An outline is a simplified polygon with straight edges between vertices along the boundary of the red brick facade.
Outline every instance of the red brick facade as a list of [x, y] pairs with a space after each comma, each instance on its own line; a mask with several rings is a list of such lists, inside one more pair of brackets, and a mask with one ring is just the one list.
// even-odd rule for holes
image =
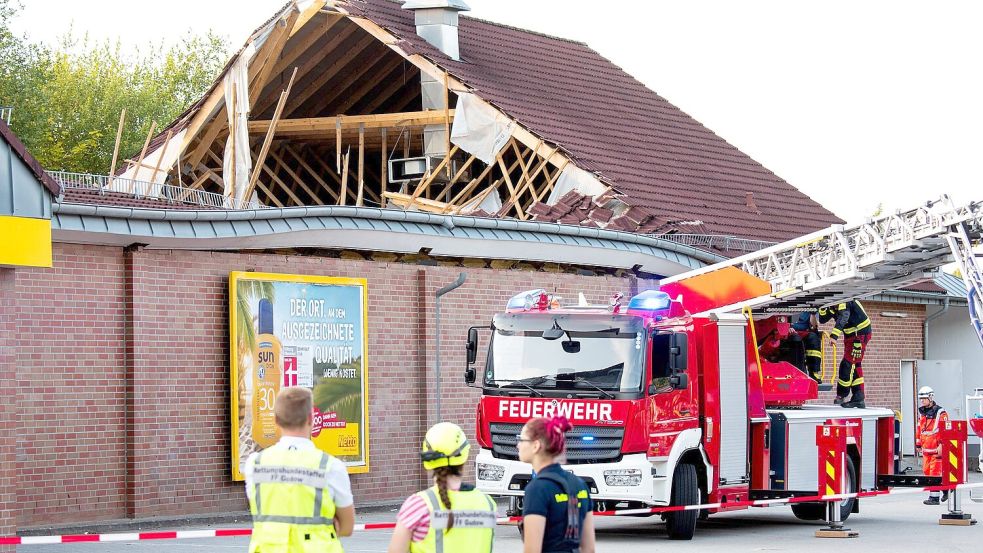
[[[435, 413], [434, 293], [455, 279], [462, 268], [285, 255], [149, 250], [55, 244], [53, 269], [17, 269], [14, 286], [0, 287], [4, 306], [15, 305], [16, 329], [0, 330], [0, 383], [16, 369], [17, 419], [12, 419], [13, 407], [0, 406], [0, 428], [16, 430], [16, 472], [10, 469], [14, 445], [7, 439], [0, 450], [0, 510], [16, 508], [18, 526], [245, 510], [242, 485], [231, 480], [228, 326], [228, 274], [234, 270], [368, 278], [369, 293], [370, 473], [351, 477], [358, 504], [398, 500], [424, 486], [424, 475], [417, 457], [421, 437]], [[634, 292], [652, 283], [626, 278], [494, 269], [469, 269], [466, 284], [442, 298], [442, 419], [457, 421], [471, 433], [478, 393], [462, 384], [466, 328], [487, 323], [514, 292], [544, 286], [572, 299], [582, 290], [591, 302], [605, 302], [613, 291]], [[866, 364], [869, 404], [898, 406], [898, 359], [920, 357], [923, 307], [871, 303], [867, 310], [874, 316], [875, 336]], [[16, 505], [2, 493], [14, 479], [20, 482]], [[877, 314], [885, 310], [909, 313], [908, 319], [886, 319]], [[16, 346], [16, 360], [10, 359], [10, 341]]]

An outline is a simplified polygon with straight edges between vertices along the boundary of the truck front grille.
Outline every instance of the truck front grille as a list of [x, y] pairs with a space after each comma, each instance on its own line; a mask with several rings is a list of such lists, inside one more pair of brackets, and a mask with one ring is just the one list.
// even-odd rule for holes
[[[620, 428], [593, 426], [576, 426], [566, 433], [566, 464], [587, 464], [607, 462], [616, 462], [620, 460], [624, 429]], [[511, 423], [492, 423], [490, 426], [493, 457], [518, 461], [517, 439], [523, 425]]]

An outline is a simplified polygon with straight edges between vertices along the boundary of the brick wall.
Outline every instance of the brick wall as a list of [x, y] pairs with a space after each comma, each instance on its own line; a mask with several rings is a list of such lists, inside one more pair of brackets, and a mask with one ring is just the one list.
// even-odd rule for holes
[[[437, 289], [455, 280], [461, 268], [284, 255], [118, 249], [109, 247], [54, 244], [54, 269], [17, 271], [19, 388], [24, 392], [18, 424], [19, 522], [22, 526], [119, 518], [238, 511], [247, 508], [240, 484], [231, 481], [228, 327], [228, 273], [234, 270], [368, 278], [369, 326], [370, 473], [351, 477], [359, 504], [398, 500], [424, 486], [425, 475], [417, 458], [421, 439], [435, 413], [435, 361], [434, 295]], [[637, 284], [627, 279], [488, 269], [468, 269], [468, 282], [442, 299], [442, 418], [455, 421], [472, 434], [478, 392], [463, 385], [464, 345], [468, 326], [485, 325], [515, 292], [543, 286], [574, 299], [581, 290], [592, 302], [605, 302], [614, 290], [628, 292]]]
[[[17, 271], [16, 284], [17, 445], [18, 523], [23, 526], [120, 518], [238, 511], [247, 508], [241, 486], [231, 480], [228, 326], [228, 273], [234, 270], [367, 278], [369, 289], [369, 335], [370, 473], [351, 476], [358, 504], [398, 500], [424, 486], [425, 476], [417, 459], [422, 435], [436, 414], [434, 295], [439, 288], [453, 282], [462, 268], [304, 256], [124, 249], [55, 243], [53, 269]], [[441, 419], [456, 421], [472, 434], [478, 391], [463, 386], [464, 344], [468, 326], [485, 325], [517, 291], [544, 287], [574, 301], [580, 291], [592, 302], [606, 302], [613, 290], [630, 294], [651, 284], [630, 278], [479, 268], [469, 270], [466, 284], [442, 298]], [[922, 307], [872, 303], [867, 307], [874, 319], [875, 336], [866, 363], [869, 403], [897, 407], [898, 358], [920, 358]], [[882, 310], [908, 313], [907, 319], [889, 319], [878, 316]], [[0, 372], [4, 367], [0, 335]], [[0, 468], [0, 480], [10, 476]]]
[[[18, 478], [16, 462], [17, 422], [18, 391], [15, 378], [17, 370], [16, 343], [17, 322], [15, 316], [10, 316], [16, 309], [15, 269], [0, 268], [0, 397], [5, 398], [0, 403], [0, 535], [12, 535], [17, 528], [17, 500]], [[15, 551], [14, 546], [0, 546], [0, 551]]]

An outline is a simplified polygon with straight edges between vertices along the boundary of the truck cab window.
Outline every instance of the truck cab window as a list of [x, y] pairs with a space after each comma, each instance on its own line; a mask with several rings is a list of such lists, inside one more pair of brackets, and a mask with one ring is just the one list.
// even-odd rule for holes
[[653, 383], [658, 384], [660, 379], [668, 379], [671, 375], [669, 360], [670, 348], [670, 340], [671, 334], [665, 333], [658, 333], [653, 335], [651, 357], [652, 375]]

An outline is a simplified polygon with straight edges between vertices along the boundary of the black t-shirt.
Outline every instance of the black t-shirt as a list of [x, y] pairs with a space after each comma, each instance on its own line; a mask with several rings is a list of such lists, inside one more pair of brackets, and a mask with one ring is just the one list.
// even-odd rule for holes
[[[557, 497], [565, 493], [563, 489], [558, 483], [536, 476], [527, 486], [525, 490], [523, 508], [523, 515], [540, 515], [546, 518], [545, 530], [542, 551], [546, 552], [557, 551], [569, 551], [572, 547], [564, 538], [567, 525], [567, 512], [568, 506], [566, 497]], [[586, 484], [579, 477], [573, 477], [578, 487], [576, 491], [578, 497], [584, 496], [579, 502], [579, 515], [581, 531], [583, 527], [583, 520], [593, 507]], [[553, 464], [544, 468], [540, 474], [550, 472], [562, 477], [568, 473], [558, 464]]]

